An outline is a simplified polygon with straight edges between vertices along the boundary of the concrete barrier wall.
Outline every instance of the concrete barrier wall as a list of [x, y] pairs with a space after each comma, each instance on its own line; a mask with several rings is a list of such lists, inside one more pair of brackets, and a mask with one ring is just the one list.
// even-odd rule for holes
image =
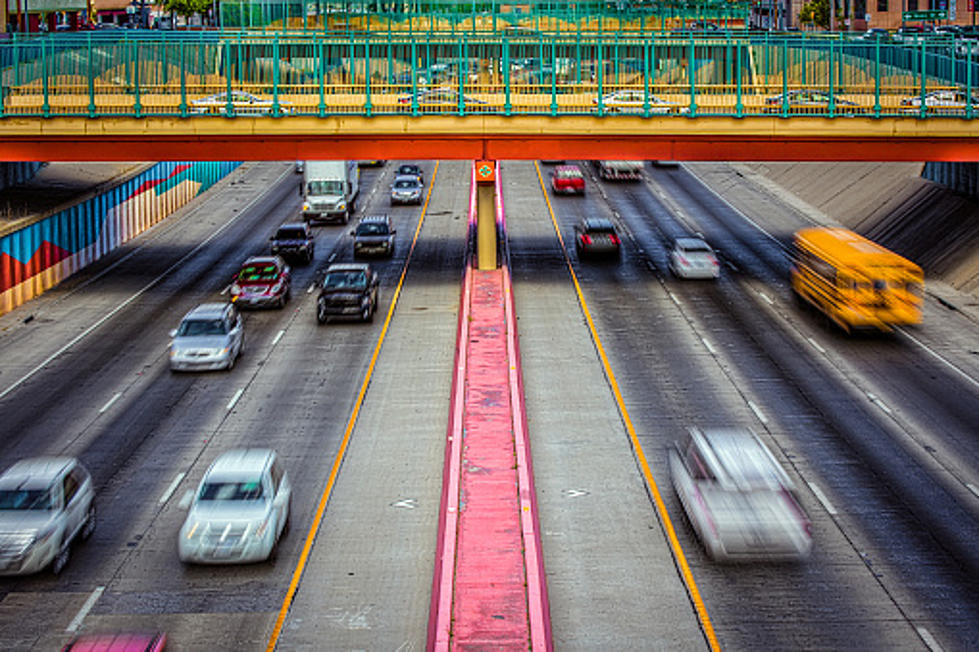
[[925, 164], [922, 176], [929, 180], [946, 186], [973, 199], [979, 199], [979, 163], [973, 162], [929, 162]]
[[0, 315], [7, 312], [42, 293], [165, 218], [238, 167], [241, 162], [161, 162], [110, 190], [51, 215], [0, 238]]

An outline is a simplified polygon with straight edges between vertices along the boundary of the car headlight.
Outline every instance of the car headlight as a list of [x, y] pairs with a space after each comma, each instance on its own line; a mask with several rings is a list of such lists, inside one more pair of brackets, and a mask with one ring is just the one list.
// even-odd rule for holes
[[240, 286], [236, 283], [235, 283], [231, 285], [230, 289], [230, 293], [233, 295], [237, 295], [241, 293], [241, 286]]
[[346, 207], [345, 201], [342, 200], [337, 202], [336, 206], [338, 210], [344, 210]]
[[192, 540], [200, 538], [202, 531], [201, 524], [199, 521], [195, 521], [191, 527], [187, 530], [185, 535], [185, 539]]
[[257, 538], [262, 538], [265, 534], [271, 521], [271, 515], [268, 515], [262, 522], [254, 531], [254, 536]]
[[303, 210], [305, 211], [309, 211], [310, 209], [311, 208], [309, 203], [308, 202], [304, 202], [303, 205]]
[[279, 281], [271, 288], [270, 293], [277, 293], [281, 290], [283, 285], [282, 281]]
[[51, 524], [39, 530], [34, 534], [31, 543], [27, 546], [30, 548], [37, 545], [45, 544], [53, 536], [57, 529], [56, 524]]

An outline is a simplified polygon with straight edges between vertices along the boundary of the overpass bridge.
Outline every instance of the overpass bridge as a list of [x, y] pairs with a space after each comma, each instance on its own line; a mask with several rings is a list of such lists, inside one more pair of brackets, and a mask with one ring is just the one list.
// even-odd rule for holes
[[974, 127], [979, 66], [970, 51], [959, 55], [948, 40], [924, 40], [912, 46], [841, 37], [785, 37], [730, 32], [717, 37], [691, 34], [557, 34], [522, 37], [474, 33], [266, 33], [221, 31], [198, 33], [59, 34], [0, 43], [0, 157], [4, 160], [235, 159], [396, 158], [400, 156], [447, 159], [620, 158], [695, 160], [979, 160], [979, 131]]

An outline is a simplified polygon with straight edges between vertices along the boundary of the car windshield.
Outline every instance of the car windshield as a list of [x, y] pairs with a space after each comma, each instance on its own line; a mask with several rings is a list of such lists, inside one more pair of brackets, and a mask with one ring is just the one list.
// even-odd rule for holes
[[582, 174], [580, 170], [572, 168], [564, 168], [556, 170], [556, 176], [560, 178], [581, 178]]
[[306, 238], [305, 232], [301, 229], [289, 228], [291, 229], [279, 229], [274, 237], [279, 240], [302, 240]]
[[263, 499], [263, 490], [261, 481], [257, 479], [239, 482], [208, 482], [203, 485], [199, 494], [199, 500], [204, 501], [251, 501]]
[[238, 280], [244, 282], [258, 282], [273, 281], [277, 279], [279, 274], [279, 270], [277, 266], [273, 264], [262, 264], [260, 265], [247, 265], [242, 268], [238, 276]]
[[13, 490], [0, 490], [0, 510], [48, 510], [52, 508], [52, 502], [50, 492], [46, 489], [17, 489]]
[[419, 185], [417, 181], [413, 179], [403, 179], [395, 181], [394, 186], [397, 189], [415, 189], [419, 187]]
[[418, 168], [411, 166], [403, 166], [398, 169], [398, 174], [413, 175], [419, 174]]
[[702, 253], [707, 253], [712, 252], [710, 248], [705, 242], [689, 241], [678, 243], [678, 249], [684, 252], [691, 253], [701, 252]]
[[206, 320], [194, 319], [189, 319], [182, 322], [177, 332], [177, 337], [187, 337], [213, 335], [222, 335], [226, 334], [225, 323], [220, 319], [210, 319]]
[[356, 235], [361, 236], [384, 235], [388, 235], [388, 228], [386, 224], [382, 223], [360, 223], [356, 230]]
[[327, 195], [338, 195], [343, 193], [343, 182], [339, 180], [314, 180], [307, 183], [307, 194], [312, 196]]
[[366, 274], [362, 271], [339, 271], [327, 273], [322, 286], [326, 289], [341, 289], [345, 288], [354, 289], [362, 289], [366, 287], [367, 281]]

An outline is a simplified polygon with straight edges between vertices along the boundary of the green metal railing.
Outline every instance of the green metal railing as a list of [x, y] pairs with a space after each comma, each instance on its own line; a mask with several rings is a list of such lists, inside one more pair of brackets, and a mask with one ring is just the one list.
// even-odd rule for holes
[[[744, 33], [720, 38], [662, 33], [641, 38], [623, 35], [516, 38], [462, 34], [442, 36], [282, 34], [239, 32], [173, 34], [144, 32], [107, 38], [100, 35], [57, 35], [0, 43], [0, 116], [227, 116], [430, 115], [500, 114], [505, 115], [675, 116], [679, 119], [700, 116], [849, 116], [972, 119], [979, 105], [973, 97], [979, 69], [973, 55], [958, 56], [946, 42], [924, 42], [911, 46], [837, 38], [780, 38]], [[941, 104], [930, 94], [942, 90], [953, 99]]]

